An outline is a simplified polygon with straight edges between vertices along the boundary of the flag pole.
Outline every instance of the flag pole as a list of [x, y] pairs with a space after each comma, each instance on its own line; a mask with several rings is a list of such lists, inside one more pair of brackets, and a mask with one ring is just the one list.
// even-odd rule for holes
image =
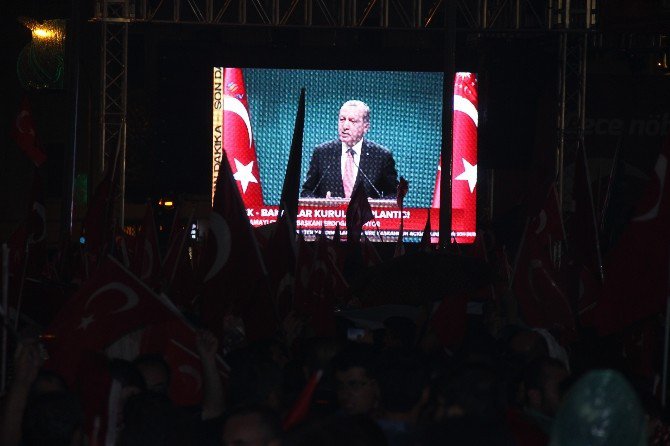
[[3, 243], [2, 248], [2, 305], [1, 309], [3, 314], [2, 335], [1, 372], [0, 381], [0, 396], [5, 394], [7, 378], [7, 335], [8, 337], [7, 325], [9, 321], [7, 320], [8, 298], [9, 262], [9, 249], [6, 243]]
[[668, 283], [668, 288], [666, 292], [667, 295], [666, 300], [665, 331], [664, 340], [662, 382], [662, 392], [661, 399], [662, 407], [666, 408], [668, 372], [668, 350], [670, 338], [670, 276], [669, 274]]
[[[18, 327], [22, 302], [23, 293], [27, 268], [28, 259], [29, 251], [29, 241], [27, 238], [25, 246], [25, 251], [23, 260], [22, 265], [22, 270], [19, 287], [16, 308], [16, 312], [14, 324], [14, 328], [18, 331]], [[5, 311], [8, 316], [9, 310], [5, 303]], [[9, 321], [6, 322], [9, 323]]]

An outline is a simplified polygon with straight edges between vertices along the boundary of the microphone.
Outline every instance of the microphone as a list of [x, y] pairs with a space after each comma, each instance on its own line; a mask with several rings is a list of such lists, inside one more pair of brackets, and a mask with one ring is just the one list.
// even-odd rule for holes
[[321, 175], [319, 180], [315, 186], [311, 191], [310, 194], [313, 196], [315, 192], [316, 191], [330, 169], [332, 164], [334, 163], [330, 162], [327, 166], [323, 173]]
[[363, 175], [365, 179], [371, 186], [377, 194], [378, 197], [383, 198], [383, 194], [378, 190], [366, 174], [355, 161], [354, 153], [353, 149], [349, 148], [350, 149], [346, 152], [352, 155], [352, 160], [353, 158], [354, 163], [358, 169]]

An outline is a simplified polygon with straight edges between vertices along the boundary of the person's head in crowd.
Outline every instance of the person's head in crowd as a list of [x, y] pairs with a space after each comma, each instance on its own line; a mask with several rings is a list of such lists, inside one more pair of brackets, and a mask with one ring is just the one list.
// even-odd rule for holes
[[288, 446], [384, 446], [388, 444], [383, 432], [374, 420], [364, 415], [336, 415], [315, 420], [291, 432], [284, 443]]
[[621, 374], [613, 370], [606, 369], [592, 371], [583, 376], [573, 385], [556, 415], [552, 428], [550, 446], [643, 446], [647, 444], [647, 421], [643, 410], [635, 391]]
[[123, 403], [131, 396], [147, 390], [146, 383], [142, 375], [132, 362], [116, 358], [110, 361], [108, 367], [109, 372], [112, 378], [120, 383], [122, 387], [121, 399]]
[[385, 348], [399, 349], [408, 350], [413, 348], [416, 334], [416, 325], [410, 318], [399, 316], [393, 316], [384, 320], [385, 333], [384, 344]]
[[227, 418], [223, 426], [221, 442], [223, 446], [281, 446], [282, 429], [279, 416], [276, 411], [266, 407], [260, 406], [249, 406], [239, 408], [232, 412]]
[[340, 353], [333, 358], [333, 367], [338, 404], [341, 410], [350, 415], [364, 414], [370, 415], [377, 409], [379, 394], [378, 384], [375, 376], [377, 353], [374, 348], [366, 344], [349, 343]]
[[124, 405], [123, 412], [124, 423], [118, 437], [117, 446], [187, 446], [189, 441], [188, 429], [166, 395], [153, 392], [143, 392], [131, 396]]
[[23, 417], [22, 432], [22, 446], [75, 446], [82, 445], [84, 439], [82, 430], [84, 421], [83, 410], [78, 400], [72, 393], [62, 391], [40, 393], [29, 400]]
[[145, 354], [136, 358], [133, 363], [142, 376], [146, 384], [147, 390], [158, 393], [167, 394], [169, 389], [171, 377], [171, 372], [170, 367], [163, 357], [159, 354]]
[[231, 369], [228, 382], [227, 393], [227, 406], [234, 409], [241, 406], [263, 405], [279, 410], [282, 399], [283, 374], [281, 368], [270, 358], [248, 347], [236, 351], [232, 354], [227, 356], [226, 359]]
[[403, 354], [399, 352], [390, 352], [380, 357], [377, 379], [380, 391], [380, 400], [382, 411], [382, 418], [388, 418], [409, 423], [415, 424], [422, 406], [427, 402], [429, 394], [429, 378], [427, 369], [421, 359], [417, 355]]
[[54, 371], [41, 369], [38, 373], [36, 378], [31, 387], [31, 395], [35, 396], [53, 392], [64, 392], [68, 390], [66, 381], [59, 374]]
[[510, 336], [507, 343], [507, 358], [522, 367], [538, 358], [545, 357], [549, 355], [547, 344], [542, 335], [535, 331], [528, 329], [520, 329]]
[[487, 418], [481, 418], [468, 415], [456, 418], [448, 418], [439, 423], [429, 425], [420, 434], [415, 446], [516, 446], [517, 444], [502, 421], [493, 421]]
[[547, 357], [533, 360], [526, 368], [523, 375], [523, 388], [526, 408], [549, 417], [553, 417], [556, 413], [561, 403], [561, 385], [569, 376], [569, 372], [561, 361]]
[[500, 418], [504, 415], [506, 408], [504, 386], [498, 372], [494, 366], [486, 363], [466, 363], [457, 367], [436, 381], [431, 412], [426, 415], [434, 421], [438, 421], [453, 417], [470, 416], [478, 418], [495, 420]]

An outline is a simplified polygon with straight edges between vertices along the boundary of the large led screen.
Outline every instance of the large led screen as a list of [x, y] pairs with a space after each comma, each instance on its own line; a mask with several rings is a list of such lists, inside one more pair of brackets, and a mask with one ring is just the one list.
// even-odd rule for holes
[[[398, 237], [402, 214], [404, 237], [420, 237], [429, 215], [433, 240], [438, 238], [440, 195], [440, 154], [442, 142], [443, 72], [302, 70], [214, 67], [213, 72], [213, 122], [212, 133], [213, 155], [212, 175], [214, 184], [222, 154], [226, 154], [252, 225], [261, 226], [275, 221], [290, 150], [301, 88], [306, 88], [306, 100], [301, 177], [301, 193], [297, 226], [309, 240], [324, 228], [331, 236], [338, 222], [345, 236], [345, 216], [347, 204], [347, 176], [365, 187], [375, 218], [364, 226], [367, 237], [373, 240], [392, 241]], [[476, 165], [476, 83], [474, 75], [458, 73], [463, 80], [453, 109], [461, 111], [464, 119], [474, 120], [474, 142], [469, 142], [457, 153], [456, 131], [454, 154], [460, 158], [452, 167], [455, 182], [463, 183], [452, 209], [452, 227], [459, 243], [474, 240]], [[410, 183], [402, 211], [397, 204], [395, 182], [402, 176]], [[347, 166], [347, 144], [353, 144], [351, 165]], [[460, 118], [454, 113], [455, 131]], [[473, 128], [466, 125], [466, 134], [472, 134]]]

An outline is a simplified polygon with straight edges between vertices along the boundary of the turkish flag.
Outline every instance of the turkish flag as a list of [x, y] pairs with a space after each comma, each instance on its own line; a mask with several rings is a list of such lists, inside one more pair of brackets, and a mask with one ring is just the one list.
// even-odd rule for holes
[[223, 125], [223, 148], [226, 153], [228, 162], [232, 169], [239, 193], [246, 207], [258, 207], [263, 205], [263, 200], [258, 161], [251, 125], [247, 91], [242, 68], [224, 68]]
[[[201, 360], [197, 352], [196, 341], [196, 331], [181, 315], [173, 311], [161, 322], [150, 326], [143, 334], [140, 349], [141, 354], [160, 354], [170, 367], [171, 375], [170, 385], [168, 392], [171, 400], [178, 406], [193, 406], [201, 403], [203, 396], [203, 370]], [[224, 362], [217, 356], [217, 367], [222, 378], [227, 378], [227, 368]]]
[[467, 327], [467, 308], [468, 296], [464, 294], [459, 294], [451, 296], [446, 296], [439, 305], [432, 317], [431, 324], [443, 346], [452, 350], [458, 348], [461, 344], [465, 336]]
[[317, 336], [333, 336], [336, 330], [334, 311], [337, 300], [342, 298], [348, 293], [348, 284], [337, 267], [333, 262], [329, 250], [329, 242], [324, 236], [319, 239], [309, 271], [305, 295], [297, 299], [300, 305], [299, 311], [310, 316], [310, 323]]
[[520, 308], [523, 318], [527, 324], [533, 327], [550, 329], [561, 333], [563, 340], [574, 337], [575, 321], [571, 306], [554, 263], [553, 249], [556, 243], [565, 239], [556, 191], [553, 184], [546, 197], [545, 203], [538, 215], [528, 219], [522, 242], [518, 250], [512, 281], [512, 287]]
[[605, 278], [601, 296], [595, 310], [595, 326], [601, 334], [610, 334], [621, 330], [634, 322], [662, 311], [665, 307], [669, 289], [670, 239], [670, 178], [668, 178], [668, 161], [670, 157], [670, 139], [667, 139], [660, 153], [648, 185], [639, 202], [634, 216], [617, 241], [615, 246], [607, 253], [604, 260]]
[[194, 213], [192, 211], [185, 224], [179, 223], [176, 216], [173, 226], [167, 252], [161, 268], [161, 277], [164, 292], [168, 295], [173, 303], [181, 308], [190, 308], [194, 297], [197, 293], [197, 285], [196, 276], [191, 259], [187, 251], [190, 240], [190, 229]]
[[260, 252], [226, 157], [223, 157], [215, 191], [213, 207], [209, 220], [209, 231], [205, 244], [205, 250], [200, 266], [204, 284], [202, 315], [206, 326], [217, 335], [221, 335], [223, 317], [229, 314], [241, 316], [245, 323], [248, 337], [256, 339], [271, 335], [276, 330], [277, 322], [271, 298], [267, 271]]
[[286, 213], [278, 219], [266, 250], [266, 258], [274, 296], [275, 304], [278, 311], [278, 315], [281, 321], [290, 312], [294, 293], [297, 249], [295, 238], [295, 226], [291, 223], [288, 213]]
[[[452, 207], [461, 211], [452, 213], [452, 230], [458, 232], [469, 232], [474, 233], [476, 229], [476, 218], [477, 148], [478, 104], [477, 79], [475, 73], [456, 73], [454, 81], [453, 128], [452, 171]], [[455, 240], [459, 243], [467, 240], [471, 241], [472, 237], [457, 236]], [[439, 198], [439, 194], [433, 198], [435, 204], [435, 198]]]
[[95, 274], [81, 286], [78, 292], [68, 300], [45, 331], [43, 338], [49, 341], [47, 345], [52, 361], [52, 366], [67, 379], [74, 377], [81, 353], [86, 350], [98, 351], [132, 331], [161, 320], [165, 312], [165, 303], [144, 284], [117, 261], [108, 256]]
[[308, 381], [286, 416], [283, 422], [283, 430], [287, 431], [303, 421], [308, 416], [313, 397], [316, 389], [323, 375], [323, 370], [319, 370], [314, 372]]
[[96, 188], [94, 195], [89, 202], [86, 214], [82, 226], [82, 231], [85, 238], [86, 262], [88, 266], [88, 275], [91, 275], [97, 267], [104, 250], [106, 249], [113, 239], [113, 230], [112, 223], [114, 196], [118, 181], [118, 173], [116, 167], [118, 159], [118, 146], [115, 154], [108, 166], [102, 179]]
[[159, 278], [161, 263], [158, 235], [156, 229], [153, 211], [151, 204], [147, 203], [143, 223], [136, 238], [136, 243], [131, 264], [131, 271], [152, 288], [155, 289], [159, 284]]
[[374, 245], [364, 234], [363, 239], [361, 254], [362, 254], [363, 266], [370, 267], [378, 265], [382, 263], [382, 259]]
[[570, 222], [569, 230], [570, 238], [575, 242], [570, 246], [575, 250], [574, 257], [589, 271], [602, 281], [603, 275], [603, 270], [600, 252], [599, 237], [594, 208], [590, 176], [588, 168], [588, 162], [584, 148], [580, 145], [578, 149], [575, 164], [575, 171], [573, 191], [573, 195], [575, 202], [575, 212]]
[[427, 218], [422, 235], [419, 245], [419, 251], [429, 252], [433, 250], [431, 242], [431, 225], [430, 220], [431, 218], [430, 213], [430, 209], [428, 209], [428, 213]]
[[46, 161], [47, 157], [43, 150], [39, 146], [36, 135], [36, 128], [32, 114], [31, 107], [29, 102], [27, 96], [24, 96], [18, 113], [10, 129], [10, 135], [16, 142], [20, 149], [24, 151], [38, 168]]

